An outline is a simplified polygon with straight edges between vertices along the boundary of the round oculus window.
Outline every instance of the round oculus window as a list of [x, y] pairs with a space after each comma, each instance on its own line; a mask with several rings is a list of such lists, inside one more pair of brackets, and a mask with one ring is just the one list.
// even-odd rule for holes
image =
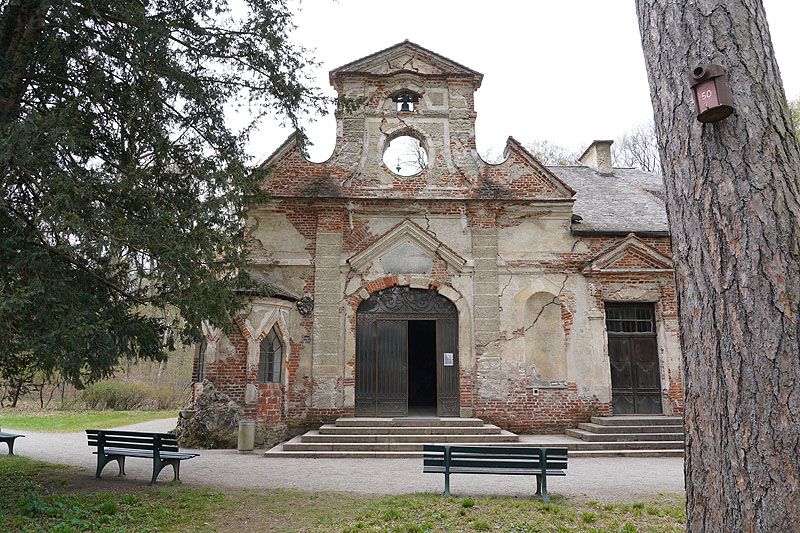
[[401, 176], [411, 176], [419, 173], [428, 167], [428, 156], [424, 147], [417, 138], [409, 135], [401, 135], [391, 140], [383, 155], [383, 162], [390, 171]]

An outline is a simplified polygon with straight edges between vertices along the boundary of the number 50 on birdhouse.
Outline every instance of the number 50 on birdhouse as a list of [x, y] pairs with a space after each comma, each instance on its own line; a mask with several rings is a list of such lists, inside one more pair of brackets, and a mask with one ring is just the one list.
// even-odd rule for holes
[[734, 111], [732, 94], [729, 87], [727, 73], [722, 65], [712, 64], [702, 64], [693, 68], [688, 75], [696, 107], [696, 116], [699, 121], [706, 123], [719, 121], [731, 115]]

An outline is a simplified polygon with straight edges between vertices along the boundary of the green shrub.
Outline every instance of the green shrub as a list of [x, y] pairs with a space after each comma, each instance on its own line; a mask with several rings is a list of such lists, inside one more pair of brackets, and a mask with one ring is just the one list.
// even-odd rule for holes
[[140, 383], [116, 381], [103, 381], [91, 385], [84, 390], [80, 397], [81, 402], [89, 409], [102, 410], [119, 410], [150, 409], [161, 410], [180, 407], [185, 403], [185, 395], [183, 391], [157, 387]]
[[152, 405], [148, 406], [157, 410], [162, 410], [182, 407], [188, 403], [188, 392], [184, 390], [161, 387], [162, 388], [149, 387]]
[[128, 410], [140, 408], [145, 396], [139, 385], [125, 382], [104, 381], [93, 384], [86, 388], [81, 395], [81, 399], [85, 403], [87, 408], [99, 410]]

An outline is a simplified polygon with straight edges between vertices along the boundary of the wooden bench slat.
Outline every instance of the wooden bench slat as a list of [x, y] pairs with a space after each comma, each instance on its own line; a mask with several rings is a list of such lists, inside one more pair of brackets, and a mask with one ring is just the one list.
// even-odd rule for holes
[[171, 464], [174, 470], [175, 480], [179, 480], [179, 467], [181, 461], [199, 456], [194, 453], [179, 452], [176, 435], [168, 433], [156, 433], [125, 431], [113, 431], [86, 429], [88, 445], [97, 448], [93, 453], [97, 455], [97, 469], [94, 478], [99, 478], [103, 469], [108, 462], [116, 460], [120, 468], [120, 475], [124, 475], [124, 463], [126, 457], [148, 458], [153, 460], [153, 472], [150, 485], [154, 484], [159, 473], [166, 465]]
[[451, 452], [476, 453], [499, 453], [513, 455], [538, 455], [538, 452], [531, 451], [540, 449], [538, 448], [514, 447], [484, 446], [480, 445], [471, 446], [441, 445], [423, 444], [423, 451], [432, 451], [443, 452], [445, 447], [449, 447]]
[[[156, 441], [152, 439], [148, 440], [138, 439], [134, 439], [118, 438], [110, 437], [108, 438], [104, 438], [102, 442], [107, 443], [119, 442], [125, 444], [136, 444], [147, 445], [153, 447]], [[159, 443], [162, 446], [171, 446], [176, 447], [178, 443], [172, 442], [163, 442], [163, 441]], [[91, 442], [93, 446], [95, 443], [99, 442], [99, 438], [89, 437], [87, 442]]]
[[540, 463], [538, 460], [534, 461], [506, 461], [494, 459], [465, 459], [459, 456], [455, 456], [450, 458], [450, 465], [455, 466], [477, 466], [494, 467], [507, 465], [510, 468], [518, 467], [519, 468], [530, 466], [538, 468]]
[[177, 438], [174, 433], [168, 433], [164, 432], [162, 433], [126, 431], [116, 430], [106, 430], [88, 429], [84, 431], [88, 434], [97, 434], [100, 432], [107, 436], [121, 436], [144, 437], [146, 436], [153, 437], [157, 435], [163, 438]]
[[534, 447], [469, 446], [434, 445], [425, 444], [423, 448], [423, 473], [445, 473], [445, 495], [449, 497], [449, 475], [454, 474], [535, 475], [537, 476], [537, 495], [541, 494], [544, 499], [548, 501], [546, 480], [546, 476], [566, 476], [568, 449], [561, 447]]
[[[534, 475], [541, 474], [541, 469], [533, 468], [525, 470], [521, 469], [486, 468], [454, 467], [450, 467], [450, 473], [469, 474], [486, 474], [509, 475]], [[423, 473], [445, 473], [445, 467], [427, 467], [423, 469]], [[553, 475], [558, 476], [566, 476], [566, 472], [562, 470], [552, 470], [547, 469], [547, 476]]]
[[[151, 435], [131, 436], [125, 435], [107, 434], [103, 433], [103, 438], [105, 442], [143, 443], [153, 444], [156, 440], [156, 436]], [[163, 445], [170, 445], [177, 446], [177, 436], [170, 434], [165, 437], [158, 435], [159, 442]], [[88, 434], [87, 437], [90, 442], [96, 442], [99, 438], [99, 434]]]
[[[128, 443], [120, 441], [107, 441], [104, 443], [104, 447], [111, 447], [124, 448], [138, 450], [154, 450], [154, 444]], [[178, 451], [178, 448], [173, 446], [171, 447], [163, 447], [163, 446], [158, 448], [159, 450], [172, 451]], [[91, 446], [97, 446], [97, 442], [88, 444]]]
[[[152, 458], [154, 454], [152, 451], [148, 452], [136, 450], [131, 450], [111, 448], [106, 448], [103, 452], [107, 455], [122, 455], [134, 457]], [[200, 454], [188, 453], [160, 452], [160, 457], [163, 459], [186, 459], [198, 456]], [[98, 454], [96, 450], [93, 454]]]
[[[136, 438], [116, 436], [104, 436], [104, 442], [111, 442], [134, 443], [148, 444], [152, 446], [157, 441], [153, 438]], [[177, 439], [162, 439], [160, 441], [161, 445], [173, 446], [177, 446]], [[92, 442], [98, 442], [99, 437], [89, 435], [88, 440]]]
[[[162, 442], [177, 442], [177, 436], [170, 434], [166, 436], [156, 435], [147, 435], [133, 436], [127, 435], [107, 434], [103, 433], [104, 438], [109, 439], [116, 439], [135, 442], [136, 441], [153, 441], [157, 438]], [[97, 439], [99, 434], [89, 434], [87, 437]]]

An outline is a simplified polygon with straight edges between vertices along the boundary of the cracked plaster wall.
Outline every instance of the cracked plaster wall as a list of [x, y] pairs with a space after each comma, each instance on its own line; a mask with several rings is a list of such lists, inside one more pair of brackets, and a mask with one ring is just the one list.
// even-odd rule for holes
[[[298, 296], [310, 295], [320, 306], [304, 318], [293, 308], [285, 320], [292, 365], [283, 402], [286, 416], [297, 425], [311, 425], [352, 413], [354, 402], [355, 310], [367, 293], [392, 284], [406, 284], [416, 288], [434, 287], [455, 302], [459, 315], [459, 346], [462, 383], [462, 416], [477, 414], [509, 428], [560, 428], [609, 407], [610, 379], [602, 304], [607, 295], [644, 297], [596, 286], [579, 273], [579, 265], [608, 244], [571, 236], [572, 203], [558, 185], [514, 149], [501, 165], [483, 164], [475, 150], [474, 80], [466, 77], [424, 78], [408, 72], [391, 74], [397, 67], [432, 74], [440, 73], [412, 54], [387, 61], [384, 70], [372, 68], [373, 74], [341, 76], [334, 83], [340, 96], [363, 103], [353, 111], [337, 110], [337, 141], [332, 156], [323, 163], [309, 163], [297, 149], [286, 148], [264, 185], [274, 199], [252, 212], [247, 229], [253, 251], [251, 267], [253, 275]], [[467, 262], [460, 268], [446, 262], [437, 249], [423, 249], [408, 239], [395, 243], [431, 260], [403, 263], [402, 253], [394, 252], [386, 268], [379, 254], [355, 269], [347, 262], [404, 220], [410, 220]], [[390, 172], [382, 163], [383, 150], [394, 136], [404, 133], [420, 138], [429, 155], [429, 167], [416, 176], [402, 177]], [[676, 330], [666, 317], [659, 324], [659, 347], [664, 358], [662, 377], [675, 395], [680, 373]], [[413, 112], [399, 113], [390, 96], [403, 88], [422, 95]], [[320, 249], [324, 250], [325, 283], [317, 283]], [[476, 286], [480, 286], [481, 311], [476, 334]], [[337, 346], [316, 354], [313, 343]], [[314, 358], [325, 359], [326, 370], [318, 373]], [[318, 243], [321, 220], [325, 224], [326, 242]], [[488, 177], [492, 187], [482, 188]]]

